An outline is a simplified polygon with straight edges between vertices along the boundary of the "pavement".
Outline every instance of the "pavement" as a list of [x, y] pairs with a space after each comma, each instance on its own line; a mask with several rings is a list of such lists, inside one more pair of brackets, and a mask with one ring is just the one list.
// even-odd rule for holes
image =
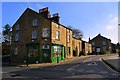
[[[96, 55], [90, 55], [86, 56], [76, 57], [69, 58], [61, 61], [58, 62], [60, 63], [55, 62], [49, 63], [43, 63], [33, 64], [29, 64], [28, 67], [42, 67], [53, 66], [57, 65], [66, 64], [70, 63], [71, 61], [78, 60], [84, 58], [95, 56]], [[19, 65], [19, 67], [27, 67], [27, 65], [23, 64], [25, 65]]]
[[120, 72], [120, 56], [119, 58], [118, 54], [114, 54], [112, 55], [108, 55], [108, 57], [103, 57], [102, 59], [107, 65], [113, 69], [118, 72]]

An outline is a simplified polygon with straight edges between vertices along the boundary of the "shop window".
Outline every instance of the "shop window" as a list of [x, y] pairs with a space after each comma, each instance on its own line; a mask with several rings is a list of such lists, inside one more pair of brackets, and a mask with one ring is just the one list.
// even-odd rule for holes
[[54, 46], [54, 53], [61, 53], [61, 46]]

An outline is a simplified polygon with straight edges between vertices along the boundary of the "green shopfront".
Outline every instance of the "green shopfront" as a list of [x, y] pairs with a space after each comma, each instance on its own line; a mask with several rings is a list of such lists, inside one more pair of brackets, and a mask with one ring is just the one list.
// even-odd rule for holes
[[27, 43], [26, 46], [27, 48], [26, 61], [28, 64], [33, 63], [39, 63], [40, 61], [40, 43], [36, 43], [32, 42], [31, 43]]
[[26, 61], [28, 64], [34, 63], [47, 62], [58, 62], [65, 59], [66, 58], [65, 51], [65, 46], [58, 44], [53, 44], [52, 43], [51, 48], [49, 44], [43, 44], [40, 48], [40, 43], [36, 43], [32, 42], [31, 43], [27, 43], [26, 46], [27, 48]]
[[51, 46], [52, 50], [51, 56], [52, 58], [52, 62], [58, 62], [65, 59], [66, 55], [65, 57], [65, 46], [58, 44], [52, 44], [52, 48]]

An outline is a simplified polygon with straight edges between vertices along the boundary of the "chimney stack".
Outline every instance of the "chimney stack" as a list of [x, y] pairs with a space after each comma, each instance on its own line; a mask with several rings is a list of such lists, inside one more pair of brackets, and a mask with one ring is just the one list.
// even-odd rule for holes
[[58, 13], [54, 13], [56, 14], [53, 14], [52, 20], [58, 23], [59, 23], [59, 18], [60, 18]]
[[50, 14], [48, 10], [48, 7], [44, 8], [39, 10], [40, 15], [41, 13], [45, 18], [49, 18], [49, 14]]

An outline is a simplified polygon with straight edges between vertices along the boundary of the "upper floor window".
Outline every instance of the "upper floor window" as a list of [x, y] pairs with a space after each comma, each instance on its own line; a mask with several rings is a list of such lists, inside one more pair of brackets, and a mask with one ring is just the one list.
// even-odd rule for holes
[[56, 24], [56, 28], [59, 28], [59, 26], [60, 25]]
[[43, 28], [42, 33], [42, 37], [45, 38], [49, 38], [50, 36], [50, 29], [48, 28]]
[[34, 30], [32, 32], [32, 39], [36, 39], [37, 37], [37, 32], [38, 31]]
[[70, 31], [71, 30], [67, 29], [67, 33], [70, 33]]
[[67, 35], [67, 42], [70, 42], [70, 35]]
[[60, 39], [60, 31], [56, 31], [56, 39]]
[[18, 23], [16, 26], [16, 30], [19, 30], [20, 29], [20, 25]]
[[92, 42], [92, 46], [96, 45], [95, 44], [95, 42]]
[[101, 43], [104, 45], [106, 45], [106, 42], [104, 41]]
[[38, 19], [34, 19], [32, 23], [33, 26], [37, 26], [38, 25], [37, 20]]
[[19, 33], [16, 33], [15, 37], [15, 41], [18, 41], [19, 39]]
[[14, 50], [14, 55], [17, 55], [18, 53], [18, 47], [15, 47]]

